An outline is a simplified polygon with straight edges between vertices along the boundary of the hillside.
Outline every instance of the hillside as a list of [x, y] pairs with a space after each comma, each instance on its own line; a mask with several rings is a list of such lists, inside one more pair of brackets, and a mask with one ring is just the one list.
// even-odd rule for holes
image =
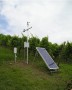
[[60, 68], [58, 72], [54, 73], [50, 73], [48, 69], [45, 65], [41, 58], [38, 59], [37, 57], [38, 60], [35, 60], [33, 63], [33, 61], [29, 59], [30, 61], [28, 65], [24, 62], [26, 61], [20, 60], [18, 60], [15, 64], [14, 62], [13, 55], [14, 55], [12, 51], [12, 50], [7, 49], [7, 48], [0, 47], [0, 90], [71, 90], [67, 88], [72, 88], [72, 81], [71, 83], [72, 77], [72, 64], [68, 64], [64, 63], [60, 64]]

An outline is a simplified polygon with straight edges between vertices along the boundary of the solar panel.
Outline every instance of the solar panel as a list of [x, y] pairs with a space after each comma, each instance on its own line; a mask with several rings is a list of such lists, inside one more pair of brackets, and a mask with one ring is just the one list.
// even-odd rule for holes
[[36, 47], [37, 50], [40, 55], [43, 59], [49, 69], [53, 69], [54, 70], [59, 68], [52, 58], [51, 57], [45, 48]]

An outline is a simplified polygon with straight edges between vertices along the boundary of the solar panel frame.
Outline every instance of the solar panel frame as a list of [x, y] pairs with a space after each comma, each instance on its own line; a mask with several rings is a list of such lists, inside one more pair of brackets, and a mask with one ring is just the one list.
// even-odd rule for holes
[[[56, 69], [59, 69], [59, 67], [57, 65], [51, 57], [45, 48], [41, 48], [41, 47], [36, 47], [37, 50], [49, 69], [56, 70]], [[55, 64], [53, 65], [53, 64]], [[45, 54], [44, 54], [45, 53]], [[45, 56], [44, 55], [45, 55]], [[50, 61], [49, 61], [50, 60]]]

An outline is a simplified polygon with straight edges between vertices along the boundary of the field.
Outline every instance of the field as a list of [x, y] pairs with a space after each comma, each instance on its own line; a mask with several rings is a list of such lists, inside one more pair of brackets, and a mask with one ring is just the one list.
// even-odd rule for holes
[[30, 56], [29, 63], [28, 65], [27, 65], [24, 60], [18, 60], [15, 64], [14, 61], [14, 55], [12, 51], [7, 49], [8, 48], [2, 48], [1, 46], [0, 51], [0, 90], [70, 90], [72, 87], [72, 64], [62, 63], [60, 65], [60, 70], [59, 68], [58, 72], [54, 73], [50, 73], [48, 69], [45, 65], [41, 58], [37, 58], [37, 59], [33, 61], [34, 60], [30, 60], [30, 59], [34, 59], [31, 57]]

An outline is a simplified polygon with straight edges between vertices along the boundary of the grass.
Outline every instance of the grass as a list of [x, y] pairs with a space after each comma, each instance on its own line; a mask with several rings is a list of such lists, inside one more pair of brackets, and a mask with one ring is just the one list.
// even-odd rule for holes
[[[0, 66], [0, 90], [70, 90], [71, 87], [72, 89], [72, 81], [71, 83], [72, 77], [72, 64], [70, 64], [64, 63], [60, 64], [60, 68], [58, 72], [56, 73], [50, 73], [48, 69], [41, 59], [40, 57], [39, 57], [34, 60], [33, 59], [32, 55], [31, 57], [28, 57], [32, 59], [30, 60], [29, 58], [29, 62], [28, 66], [25, 62], [26, 61], [20, 60], [22, 61], [16, 61], [18, 62], [14, 63], [15, 62], [9, 59], [8, 61], [4, 61], [4, 63], [1, 63]], [[1, 58], [0, 56], [0, 60], [2, 60]], [[5, 50], [4, 53], [6, 50], [5, 48]], [[8, 53], [8, 48], [7, 51]], [[6, 57], [5, 55], [4, 58]], [[1, 51], [0, 53], [1, 55]], [[12, 54], [12, 51], [11, 52]]]
[[[8, 48], [7, 46], [7, 48], [3, 47], [0, 46], [0, 63], [6, 62], [9, 61], [14, 61], [15, 57], [14, 55], [14, 51], [13, 50]], [[20, 52], [23, 54], [18, 55], [17, 53], [17, 60], [23, 60], [24, 58], [23, 52]]]
[[0, 47], [0, 63], [4, 61], [9, 61], [14, 59], [14, 55], [12, 50], [9, 49], [4, 47]]

